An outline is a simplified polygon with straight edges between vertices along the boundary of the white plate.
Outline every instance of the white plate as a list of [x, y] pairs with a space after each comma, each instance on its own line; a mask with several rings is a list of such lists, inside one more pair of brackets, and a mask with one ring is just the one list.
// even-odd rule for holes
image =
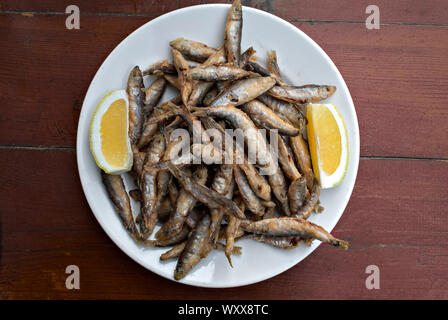
[[[77, 138], [77, 156], [80, 179], [88, 202], [99, 223], [109, 236], [126, 254], [146, 268], [162, 276], [172, 280], [175, 261], [161, 263], [158, 256], [167, 249], [145, 248], [135, 244], [127, 234], [107, 195], [100, 178], [100, 172], [89, 150], [89, 126], [92, 115], [98, 103], [105, 94], [114, 89], [125, 88], [128, 75], [133, 66], [138, 65], [143, 69], [156, 61], [170, 57], [169, 41], [180, 37], [200, 41], [212, 46], [218, 47], [222, 44], [224, 25], [229, 5], [214, 4], [195, 6], [177, 10], [159, 17], [147, 23], [132, 33], [115, 48], [98, 70], [87, 92], [80, 115]], [[349, 145], [349, 163], [347, 175], [344, 180], [338, 187], [322, 191], [320, 199], [326, 210], [321, 214], [313, 214], [310, 219], [330, 232], [339, 220], [348, 202], [354, 186], [359, 162], [359, 132], [356, 114], [352, 99], [344, 80], [334, 64], [324, 51], [309, 37], [293, 25], [275, 16], [260, 10], [244, 7], [243, 12], [244, 23], [243, 28], [242, 51], [252, 45], [260, 58], [264, 58], [267, 50], [276, 49], [280, 68], [285, 79], [297, 85], [310, 83], [336, 85], [338, 91], [327, 101], [336, 105], [347, 126]], [[191, 285], [205, 287], [232, 287], [252, 284], [272, 277], [292, 267], [305, 258], [319, 246], [320, 241], [314, 241], [312, 246], [301, 245], [293, 250], [282, 250], [248, 240], [237, 243], [243, 247], [243, 256], [233, 256], [233, 268], [231, 268], [222, 252], [214, 251], [202, 261], [180, 282]], [[164, 100], [173, 95], [174, 91], [165, 93]], [[334, 250], [333, 254], [343, 254], [342, 250]]]

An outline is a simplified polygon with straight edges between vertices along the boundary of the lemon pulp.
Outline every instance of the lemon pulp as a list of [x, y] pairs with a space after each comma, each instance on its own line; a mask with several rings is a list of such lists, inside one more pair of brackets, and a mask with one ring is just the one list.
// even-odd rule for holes
[[333, 115], [329, 109], [321, 105], [315, 105], [315, 109], [312, 113], [312, 120], [314, 133], [318, 138], [318, 152], [321, 169], [326, 173], [330, 175], [334, 173], [340, 164], [342, 148], [341, 145], [341, 137], [338, 125]]
[[307, 116], [308, 122], [307, 131], [313, 170], [321, 188], [329, 188], [339, 185], [344, 178], [347, 171], [349, 153], [348, 152], [348, 143], [347, 134], [344, 121], [336, 108], [333, 104], [309, 104], [307, 107]]
[[128, 154], [127, 139], [127, 114], [126, 102], [124, 99], [120, 99], [113, 102], [103, 116], [101, 120], [101, 127], [100, 131], [102, 144], [101, 149], [106, 160], [112, 167], [122, 167], [127, 161]]

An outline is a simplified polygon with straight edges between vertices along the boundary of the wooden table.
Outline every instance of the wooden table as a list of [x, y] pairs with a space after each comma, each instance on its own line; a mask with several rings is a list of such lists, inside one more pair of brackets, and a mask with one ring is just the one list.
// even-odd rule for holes
[[[350, 240], [351, 248], [345, 252], [323, 245], [304, 261], [286, 272], [262, 283], [234, 289], [214, 289], [194, 288], [170, 281], [148, 271], [130, 259], [108, 238], [90, 211], [81, 188], [77, 170], [75, 143], [78, 117], [87, 88], [96, 71], [109, 52], [132, 31], [155, 17], [178, 8], [203, 3], [197, 0], [141, 1], [75, 1], [81, 11], [81, 30], [67, 30], [65, 9], [72, 1], [0, 0], [0, 7], [0, 141], [1, 204], [0, 217], [0, 297], [4, 299], [30, 298], [47, 299], [94, 299], [98, 298], [173, 299], [191, 298], [210, 299], [448, 299], [448, 5], [446, 0], [378, 0], [374, 1], [354, 0], [265, 0], [243, 1], [247, 5], [271, 12], [291, 22], [310, 36], [329, 54], [343, 75], [354, 99], [361, 132], [361, 157], [357, 181], [349, 205], [334, 231], [338, 237]], [[67, 290], [65, 268], [72, 264], [79, 266], [81, 273], [81, 290]], [[380, 7], [381, 30], [367, 30], [365, 9], [370, 3]], [[368, 290], [365, 285], [367, 265], [377, 265], [380, 270], [380, 290]]]

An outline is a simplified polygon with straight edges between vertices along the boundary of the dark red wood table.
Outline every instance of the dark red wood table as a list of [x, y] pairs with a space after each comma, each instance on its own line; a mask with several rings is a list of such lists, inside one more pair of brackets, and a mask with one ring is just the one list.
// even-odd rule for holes
[[[0, 297], [4, 299], [28, 298], [51, 299], [107, 298], [166, 299], [198, 298], [203, 299], [400, 299], [406, 298], [448, 299], [448, 3], [444, 0], [378, 0], [374, 1], [352, 0], [264, 0], [242, 1], [247, 5], [271, 12], [291, 22], [310, 36], [329, 54], [341, 72], [352, 94], [358, 115], [361, 137], [361, 157], [357, 181], [347, 209], [333, 232], [339, 237], [350, 240], [351, 248], [345, 252], [323, 245], [301, 263], [280, 275], [257, 284], [235, 289], [207, 289], [190, 287], [167, 280], [141, 267], [115, 246], [98, 224], [89, 208], [82, 191], [77, 171], [75, 143], [78, 117], [87, 88], [99, 66], [112, 49], [131, 32], [153, 18], [181, 7], [202, 3], [196, 0], [144, 1], [64, 1], [0, 0], [0, 7], [0, 208]], [[81, 290], [67, 290], [65, 267], [72, 264], [79, 266], [81, 274]], [[65, 8], [71, 4], [77, 4], [81, 11], [80, 30], [67, 30]], [[365, 9], [370, 3], [380, 7], [380, 30], [367, 30]], [[368, 290], [365, 285], [367, 265], [377, 265], [380, 270], [380, 290]]]

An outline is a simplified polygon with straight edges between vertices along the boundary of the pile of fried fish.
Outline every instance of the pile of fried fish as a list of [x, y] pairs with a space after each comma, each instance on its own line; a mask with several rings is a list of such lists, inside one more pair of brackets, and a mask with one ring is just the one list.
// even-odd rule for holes
[[[258, 63], [252, 47], [241, 53], [241, 40], [243, 25], [241, 0], [235, 0], [228, 13], [222, 47], [214, 48], [202, 43], [182, 38], [171, 41], [172, 60], [158, 61], [142, 72], [137, 65], [130, 73], [127, 86], [129, 102], [129, 133], [133, 155], [132, 175], [139, 189], [127, 191], [122, 176], [102, 173], [104, 185], [129, 234], [138, 244], [153, 247], [172, 247], [159, 258], [165, 260], [178, 258], [173, 278], [180, 280], [213, 250], [223, 250], [230, 264], [232, 254], [241, 255], [241, 248], [233, 244], [242, 239], [251, 239], [283, 249], [293, 249], [303, 242], [309, 245], [314, 239], [347, 249], [349, 243], [335, 238], [321, 227], [306, 220], [314, 212], [320, 212], [324, 209], [319, 203], [319, 188], [314, 176], [307, 142], [304, 136], [306, 129], [306, 119], [304, 115], [306, 104], [321, 101], [331, 96], [337, 88], [327, 85], [315, 85], [293, 86], [282, 80], [275, 50], [267, 53], [267, 67]], [[244, 137], [247, 146], [257, 145], [259, 155], [254, 163], [250, 162], [245, 148], [237, 143], [224, 152], [212, 143], [208, 128], [225, 141], [233, 141], [226, 129], [240, 129], [244, 132], [252, 132]], [[180, 127], [201, 138], [198, 142], [185, 146], [185, 139], [170, 139], [172, 132]], [[192, 156], [199, 160], [192, 164], [173, 156], [185, 147], [190, 148]], [[180, 94], [167, 102], [158, 103], [168, 85], [178, 89]], [[134, 220], [129, 196], [141, 203], [141, 210]], [[258, 129], [275, 130], [278, 134], [268, 138], [258, 133]], [[145, 89], [143, 76], [156, 75], [156, 79]], [[273, 157], [270, 145], [277, 143], [277, 156]], [[241, 161], [224, 161], [219, 164], [211, 160], [225, 158]], [[157, 222], [162, 226], [150, 240]], [[261, 169], [271, 171], [262, 176]]]

